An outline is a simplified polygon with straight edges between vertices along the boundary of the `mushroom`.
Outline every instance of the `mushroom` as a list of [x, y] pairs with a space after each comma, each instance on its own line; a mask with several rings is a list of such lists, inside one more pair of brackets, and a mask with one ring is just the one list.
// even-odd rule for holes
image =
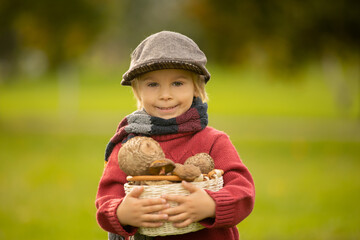
[[205, 153], [199, 153], [195, 155], [191, 157], [190, 157], [185, 161], [184, 165], [193, 165], [199, 167], [200, 170], [202, 174], [207, 174], [214, 169], [214, 162], [212, 158], [209, 154]]
[[118, 161], [120, 169], [125, 172], [129, 176], [135, 176], [144, 175], [148, 174], [150, 164], [155, 160], [164, 159], [165, 155], [159, 143], [153, 139], [149, 137], [142, 137], [138, 136], [130, 139], [120, 148], [118, 155]]
[[206, 175], [211, 179], [214, 179], [220, 177], [224, 174], [224, 171], [220, 169], [215, 169], [211, 171]]
[[175, 163], [172, 160], [164, 158], [165, 159], [157, 160], [154, 161], [150, 164], [149, 169], [149, 174], [152, 175], [167, 175], [172, 172], [175, 167]]
[[193, 182], [201, 182], [205, 180], [205, 178], [203, 174], [200, 174], [198, 177], [193, 180]]
[[197, 167], [193, 165], [188, 164], [190, 165], [174, 164], [176, 165], [174, 171], [173, 169], [173, 174], [177, 176], [186, 181], [191, 182], [198, 178], [201, 174], [202, 176], [200, 169]]

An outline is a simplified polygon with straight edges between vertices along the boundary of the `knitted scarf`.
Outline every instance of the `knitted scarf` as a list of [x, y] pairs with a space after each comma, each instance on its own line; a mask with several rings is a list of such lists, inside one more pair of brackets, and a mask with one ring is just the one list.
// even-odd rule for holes
[[131, 138], [135, 136], [143, 136], [162, 135], [178, 133], [194, 132], [202, 130], [207, 126], [208, 122], [207, 107], [208, 109], [207, 103], [203, 103], [200, 98], [194, 98], [193, 102], [188, 111], [175, 118], [167, 119], [151, 116], [143, 110], [138, 110], [127, 116], [119, 123], [117, 130], [114, 136], [112, 137], [107, 145], [105, 153], [105, 161], [107, 162], [110, 155], [114, 147], [120, 142], [124, 143]]

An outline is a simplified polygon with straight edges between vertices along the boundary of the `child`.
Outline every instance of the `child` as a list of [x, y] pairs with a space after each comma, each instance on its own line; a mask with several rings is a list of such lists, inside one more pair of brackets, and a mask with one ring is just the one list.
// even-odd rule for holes
[[[240, 239], [236, 225], [250, 214], [254, 205], [254, 184], [250, 173], [240, 159], [236, 150], [226, 134], [208, 126], [205, 85], [211, 77], [205, 66], [207, 60], [205, 55], [191, 39], [181, 34], [167, 31], [163, 31], [152, 35], [139, 44], [132, 54], [130, 68], [123, 76], [121, 84], [131, 86], [138, 103], [139, 110], [129, 115], [120, 122], [116, 133], [111, 139], [107, 147], [105, 157], [107, 163], [99, 184], [96, 202], [98, 223], [105, 230], [109, 232], [109, 239], [128, 239], [135, 234], [135, 239], [208, 239], [224, 239], [228, 240]], [[142, 187], [136, 188], [125, 197], [124, 188], [126, 181], [126, 174], [119, 168], [117, 157], [119, 149], [127, 140], [136, 135], [150, 136], [159, 142], [167, 158], [171, 159], [177, 163], [183, 163], [189, 157], [202, 152], [208, 153], [214, 160], [215, 168], [224, 170], [224, 187], [216, 192], [201, 189], [187, 182], [182, 182], [183, 187], [192, 193], [188, 196], [165, 196], [155, 199], [138, 199], [143, 191]], [[175, 227], [184, 227], [194, 222], [202, 224], [205, 228], [196, 232], [180, 235], [157, 237], [150, 238], [136, 233], [138, 227], [160, 227], [164, 221], [171, 221]], [[178, 202], [179, 206], [169, 207], [168, 200]]]

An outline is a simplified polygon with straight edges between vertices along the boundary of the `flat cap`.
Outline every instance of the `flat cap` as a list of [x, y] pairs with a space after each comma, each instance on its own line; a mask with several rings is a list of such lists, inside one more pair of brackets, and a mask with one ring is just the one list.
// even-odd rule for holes
[[207, 59], [205, 55], [194, 41], [188, 37], [179, 33], [168, 31], [162, 31], [151, 35], [141, 42], [131, 54], [131, 61], [129, 69], [123, 76], [121, 83], [123, 85], [131, 86], [131, 80], [132, 80], [142, 74], [152, 71], [166, 69], [181, 69], [191, 71], [203, 76], [206, 83], [210, 78], [210, 74], [206, 68]]

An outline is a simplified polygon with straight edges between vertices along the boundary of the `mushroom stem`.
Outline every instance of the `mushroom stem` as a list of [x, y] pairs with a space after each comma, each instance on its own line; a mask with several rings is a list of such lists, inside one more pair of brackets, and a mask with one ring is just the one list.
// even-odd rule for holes
[[211, 179], [213, 179], [217, 177], [221, 177], [224, 173], [224, 171], [220, 169], [215, 169], [213, 170], [206, 175]]
[[165, 166], [164, 166], [162, 167], [161, 168], [159, 174], [160, 175], [166, 175], [166, 173]]

